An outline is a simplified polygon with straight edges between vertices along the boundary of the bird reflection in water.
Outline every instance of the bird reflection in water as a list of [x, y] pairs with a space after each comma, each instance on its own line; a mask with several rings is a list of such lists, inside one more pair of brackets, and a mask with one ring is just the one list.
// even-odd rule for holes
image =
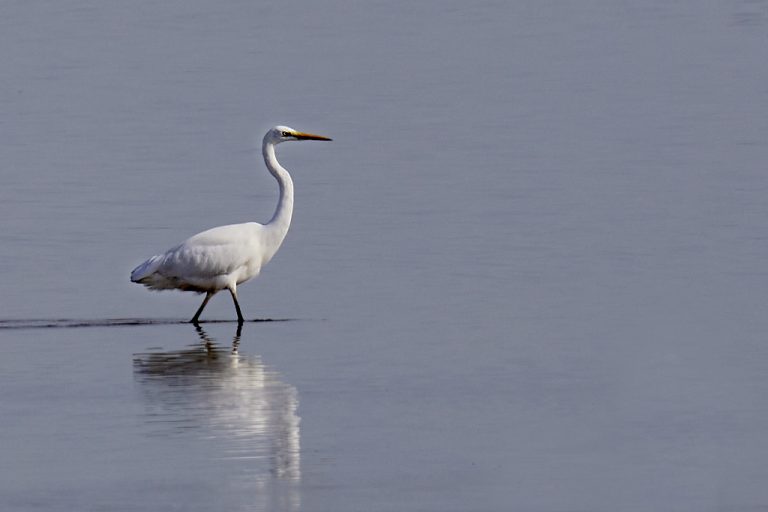
[[298, 396], [296, 388], [281, 381], [277, 373], [264, 365], [258, 356], [243, 356], [239, 352], [242, 324], [240, 324], [230, 347], [221, 346], [200, 327], [196, 327], [200, 342], [185, 350], [143, 353], [134, 356], [134, 373], [144, 395], [147, 408], [147, 421], [156, 435], [190, 435], [221, 447], [222, 458], [247, 463], [249, 477], [256, 477], [257, 485], [266, 485], [270, 475], [276, 479], [299, 482], [300, 476], [300, 419], [297, 414]]

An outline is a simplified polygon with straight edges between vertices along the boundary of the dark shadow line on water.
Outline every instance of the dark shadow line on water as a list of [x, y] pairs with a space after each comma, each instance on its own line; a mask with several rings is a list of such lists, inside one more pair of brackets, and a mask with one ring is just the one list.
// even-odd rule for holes
[[[194, 325], [187, 319], [127, 318], [118, 318], [116, 319], [24, 319], [0, 320], [0, 330], [77, 328], [100, 327], [120, 327], [143, 326], [172, 325]], [[265, 318], [246, 320], [245, 323], [259, 323], [296, 321], [298, 319], [290, 319], [286, 318], [280, 319]], [[238, 323], [237, 320], [206, 320], [198, 323], [202, 324], [215, 324]]]

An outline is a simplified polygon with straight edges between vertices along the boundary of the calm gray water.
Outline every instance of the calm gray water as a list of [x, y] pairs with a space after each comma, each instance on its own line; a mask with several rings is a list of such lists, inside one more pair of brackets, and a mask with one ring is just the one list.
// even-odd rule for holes
[[[22, 2], [0, 3], [0, 391], [0, 508], [4, 511], [394, 511], [768, 511], [768, 292], [768, 171], [768, 3], [764, 1], [404, 2], [89, 1]], [[284, 322], [206, 323], [201, 331], [180, 322], [192, 316], [201, 297], [176, 293], [154, 294], [128, 282], [128, 274], [141, 260], [213, 225], [269, 218], [276, 203], [276, 184], [263, 168], [258, 149], [264, 130], [277, 123], [331, 136], [334, 143], [283, 144], [277, 152], [297, 183], [296, 212], [286, 243], [259, 279], [239, 289], [245, 316]], [[223, 294], [210, 302], [206, 319], [234, 319], [230, 299]]]

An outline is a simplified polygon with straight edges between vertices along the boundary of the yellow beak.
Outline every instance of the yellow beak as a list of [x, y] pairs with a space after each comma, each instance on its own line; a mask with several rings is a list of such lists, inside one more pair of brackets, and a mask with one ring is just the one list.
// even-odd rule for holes
[[301, 140], [311, 140], [328, 141], [332, 141], [332, 139], [324, 136], [307, 133], [301, 132], [295, 132], [293, 135], [296, 139]]

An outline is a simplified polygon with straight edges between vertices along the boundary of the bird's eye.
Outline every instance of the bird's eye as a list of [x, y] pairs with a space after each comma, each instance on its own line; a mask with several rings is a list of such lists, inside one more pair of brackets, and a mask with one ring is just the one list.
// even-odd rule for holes
[[283, 131], [281, 133], [283, 137], [287, 137], [291, 134], [287, 133], [289, 132]]

